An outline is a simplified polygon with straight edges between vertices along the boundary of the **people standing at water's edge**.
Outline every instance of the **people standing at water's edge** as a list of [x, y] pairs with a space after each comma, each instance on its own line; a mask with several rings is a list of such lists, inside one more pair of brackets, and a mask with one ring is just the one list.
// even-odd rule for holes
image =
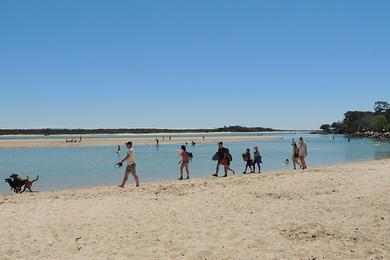
[[135, 151], [133, 147], [131, 146], [133, 145], [131, 141], [130, 141], [126, 143], [126, 146], [128, 149], [126, 157], [117, 164], [120, 166], [121, 166], [125, 160], [127, 163], [127, 165], [122, 183], [122, 184], [118, 186], [123, 188], [127, 182], [129, 174], [131, 174], [133, 177], [136, 183], [136, 186], [139, 187], [139, 178], [136, 172], [135, 153]]
[[156, 146], [159, 146], [159, 140], [160, 139], [156, 138]]
[[299, 155], [299, 150], [297, 145], [296, 142], [293, 141], [293, 143], [291, 143], [292, 147], [292, 158], [294, 170], [296, 169], [296, 164], [298, 164], [301, 169], [302, 167], [302, 166], [300, 162]]
[[227, 173], [229, 168], [230, 161], [229, 156], [229, 150], [223, 146], [223, 142], [219, 142], [218, 145], [218, 151], [216, 154], [218, 158], [217, 166], [216, 167], [216, 171], [214, 175], [213, 173], [213, 176], [218, 177], [219, 169], [220, 165], [223, 165], [224, 167], [224, 173], [223, 177], [227, 177]]
[[253, 162], [253, 160], [251, 158], [250, 150], [251, 149], [247, 148], [245, 153], [242, 154], [243, 158], [243, 160], [246, 162], [245, 171], [242, 173], [246, 174], [247, 172], [246, 173], [248, 166], [250, 170], [250, 173], [253, 173], [254, 172], [252, 168]]
[[261, 169], [260, 165], [262, 162], [262, 158], [260, 154], [260, 152], [257, 145], [256, 147], [255, 145], [254, 149], [254, 153], [253, 168], [253, 172], [257, 171], [256, 170], [256, 164], [258, 167], [258, 173], [261, 173]]
[[186, 146], [182, 145], [180, 155], [181, 159], [182, 160], [178, 163], [181, 164], [180, 169], [180, 174], [181, 174], [180, 178], [177, 179], [182, 180], [183, 180], [183, 172], [185, 168], [187, 175], [186, 179], [189, 179], [189, 164], [190, 160], [192, 157], [192, 153], [187, 152], [186, 150]]
[[302, 169], [306, 169], [307, 168], [305, 158], [307, 157], [308, 151], [306, 143], [304, 141], [303, 137], [300, 137], [299, 140], [298, 149], [298, 153], [301, 164]]

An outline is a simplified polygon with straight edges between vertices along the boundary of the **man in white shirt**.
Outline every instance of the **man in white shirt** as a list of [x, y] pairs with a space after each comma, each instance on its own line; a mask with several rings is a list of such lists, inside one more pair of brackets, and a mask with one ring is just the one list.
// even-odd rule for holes
[[136, 187], [139, 187], [139, 179], [136, 173], [135, 153], [134, 149], [132, 146], [132, 142], [130, 141], [126, 143], [126, 146], [128, 149], [126, 157], [118, 164], [122, 164], [125, 160], [127, 163], [127, 165], [123, 180], [121, 185], [119, 185], [119, 187], [124, 188], [124, 187], [127, 182], [129, 174], [131, 173], [136, 183]]

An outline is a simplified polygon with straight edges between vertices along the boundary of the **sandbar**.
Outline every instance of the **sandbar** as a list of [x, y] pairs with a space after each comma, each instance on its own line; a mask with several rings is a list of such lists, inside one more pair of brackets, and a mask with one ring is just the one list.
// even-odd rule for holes
[[[109, 146], [124, 145], [127, 141], [131, 140], [134, 145], [141, 145], [156, 144], [156, 138], [135, 138], [131, 139], [127, 138], [83, 138], [80, 143], [78, 137], [73, 137], [77, 142], [66, 142], [66, 138], [50, 139], [14, 139], [0, 140], [0, 148], [19, 148], [50, 147], [88, 147]], [[273, 136], [215, 136], [203, 138], [202, 136], [186, 137], [174, 136], [171, 140], [159, 138], [159, 145], [168, 144], [179, 144], [190, 143], [193, 141], [196, 143], [216, 143], [220, 141], [225, 142], [255, 141], [266, 140], [273, 140], [280, 139], [283, 137]]]

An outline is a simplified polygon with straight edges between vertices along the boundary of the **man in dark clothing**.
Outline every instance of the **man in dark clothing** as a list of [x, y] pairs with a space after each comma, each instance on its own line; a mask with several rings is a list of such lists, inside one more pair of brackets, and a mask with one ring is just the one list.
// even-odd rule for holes
[[213, 176], [218, 177], [218, 174], [220, 165], [223, 165], [225, 174], [224, 173], [223, 177], [227, 177], [227, 172], [229, 168], [230, 162], [229, 154], [229, 150], [228, 149], [224, 147], [222, 142], [219, 142], [218, 144], [219, 148], [217, 154], [218, 152], [218, 161], [215, 174], [213, 174]]

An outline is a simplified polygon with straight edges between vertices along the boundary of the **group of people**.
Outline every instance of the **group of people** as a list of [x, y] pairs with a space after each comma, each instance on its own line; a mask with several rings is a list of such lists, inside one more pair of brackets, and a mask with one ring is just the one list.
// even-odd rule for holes
[[[155, 139], [156, 145], [157, 146], [159, 146], [160, 142], [161, 141], [157, 138]], [[192, 146], [195, 146], [197, 144], [193, 141], [191, 141]], [[188, 144], [186, 141], [185, 145], [187, 146]], [[165, 140], [165, 137], [163, 137], [163, 140]], [[171, 137], [169, 137], [169, 140], [171, 140]], [[204, 137], [203, 138], [204, 140]]]
[[[218, 145], [219, 146], [218, 150], [213, 157], [213, 160], [217, 161], [217, 164], [215, 174], [213, 174], [214, 177], [218, 177], [219, 171], [221, 164], [224, 168], [224, 175], [221, 176], [223, 177], [227, 177], [228, 170], [229, 171], [230, 171], [234, 174], [236, 174], [234, 170], [230, 168], [230, 164], [232, 160], [232, 156], [230, 153], [229, 149], [225, 148], [223, 142], [219, 142]], [[253, 160], [249, 148], [247, 148], [245, 153], [242, 154], [244, 162], [245, 162], [245, 169], [243, 173], [247, 175], [247, 170], [249, 166], [250, 172], [251, 173], [255, 173], [256, 165], [258, 166], [258, 174], [259, 172], [260, 174], [261, 170], [260, 164], [262, 163], [262, 158], [260, 154], [260, 152], [257, 146], [254, 147]]]
[[307, 167], [305, 159], [307, 156], [308, 152], [307, 145], [302, 137], [300, 137], [298, 143], [298, 144], [293, 140], [292, 144], [291, 142], [292, 148], [292, 160], [294, 169], [296, 169], [296, 165], [298, 164], [301, 170], [302, 169], [306, 169]]
[[82, 141], [82, 137], [80, 136], [78, 140], [74, 138], [75, 139], [72, 139], [66, 138], [65, 142], [67, 143], [71, 143], [80, 142]]
[[[124, 158], [116, 164], [120, 167], [126, 160], [127, 165], [122, 183], [119, 187], [124, 187], [128, 180], [130, 173], [133, 177], [138, 188], [139, 184], [139, 178], [136, 171], [135, 154], [132, 142], [130, 141], [126, 143], [127, 151], [125, 158]], [[218, 150], [211, 159], [217, 162], [215, 173], [211, 176], [218, 177], [219, 175], [219, 169], [222, 164], [225, 174], [221, 176], [226, 178], [229, 170], [235, 175], [235, 171], [230, 168], [230, 166], [232, 159], [229, 149], [225, 148], [223, 142], [218, 142]], [[292, 159], [294, 166], [295, 170], [297, 163], [302, 170], [307, 168], [305, 159], [308, 151], [307, 146], [302, 137], [300, 137], [298, 144], [293, 140], [292, 144], [293, 150]], [[245, 169], [243, 173], [246, 174], [249, 167], [251, 173], [255, 173], [256, 165], [258, 169], [258, 173], [262, 172], [260, 165], [262, 162], [262, 157], [259, 149], [256, 145], [254, 148], [253, 157], [251, 156], [250, 149], [246, 149], [246, 152], [242, 154], [243, 159], [245, 163]], [[182, 144], [181, 149], [178, 153], [181, 159], [179, 162], [180, 166], [180, 175], [179, 180], [190, 179], [189, 164], [193, 157], [192, 153], [188, 152], [186, 146]], [[186, 176], [184, 179], [184, 170], [186, 172]]]
[[242, 173], [246, 174], [248, 168], [250, 169], [250, 173], [255, 173], [256, 169], [256, 164], [258, 167], [258, 173], [261, 173], [261, 169], [260, 165], [262, 162], [262, 157], [258, 148], [258, 146], [254, 146], [253, 160], [251, 156], [250, 150], [251, 149], [247, 148], [245, 153], [242, 154], [243, 159], [246, 163], [244, 172]]

